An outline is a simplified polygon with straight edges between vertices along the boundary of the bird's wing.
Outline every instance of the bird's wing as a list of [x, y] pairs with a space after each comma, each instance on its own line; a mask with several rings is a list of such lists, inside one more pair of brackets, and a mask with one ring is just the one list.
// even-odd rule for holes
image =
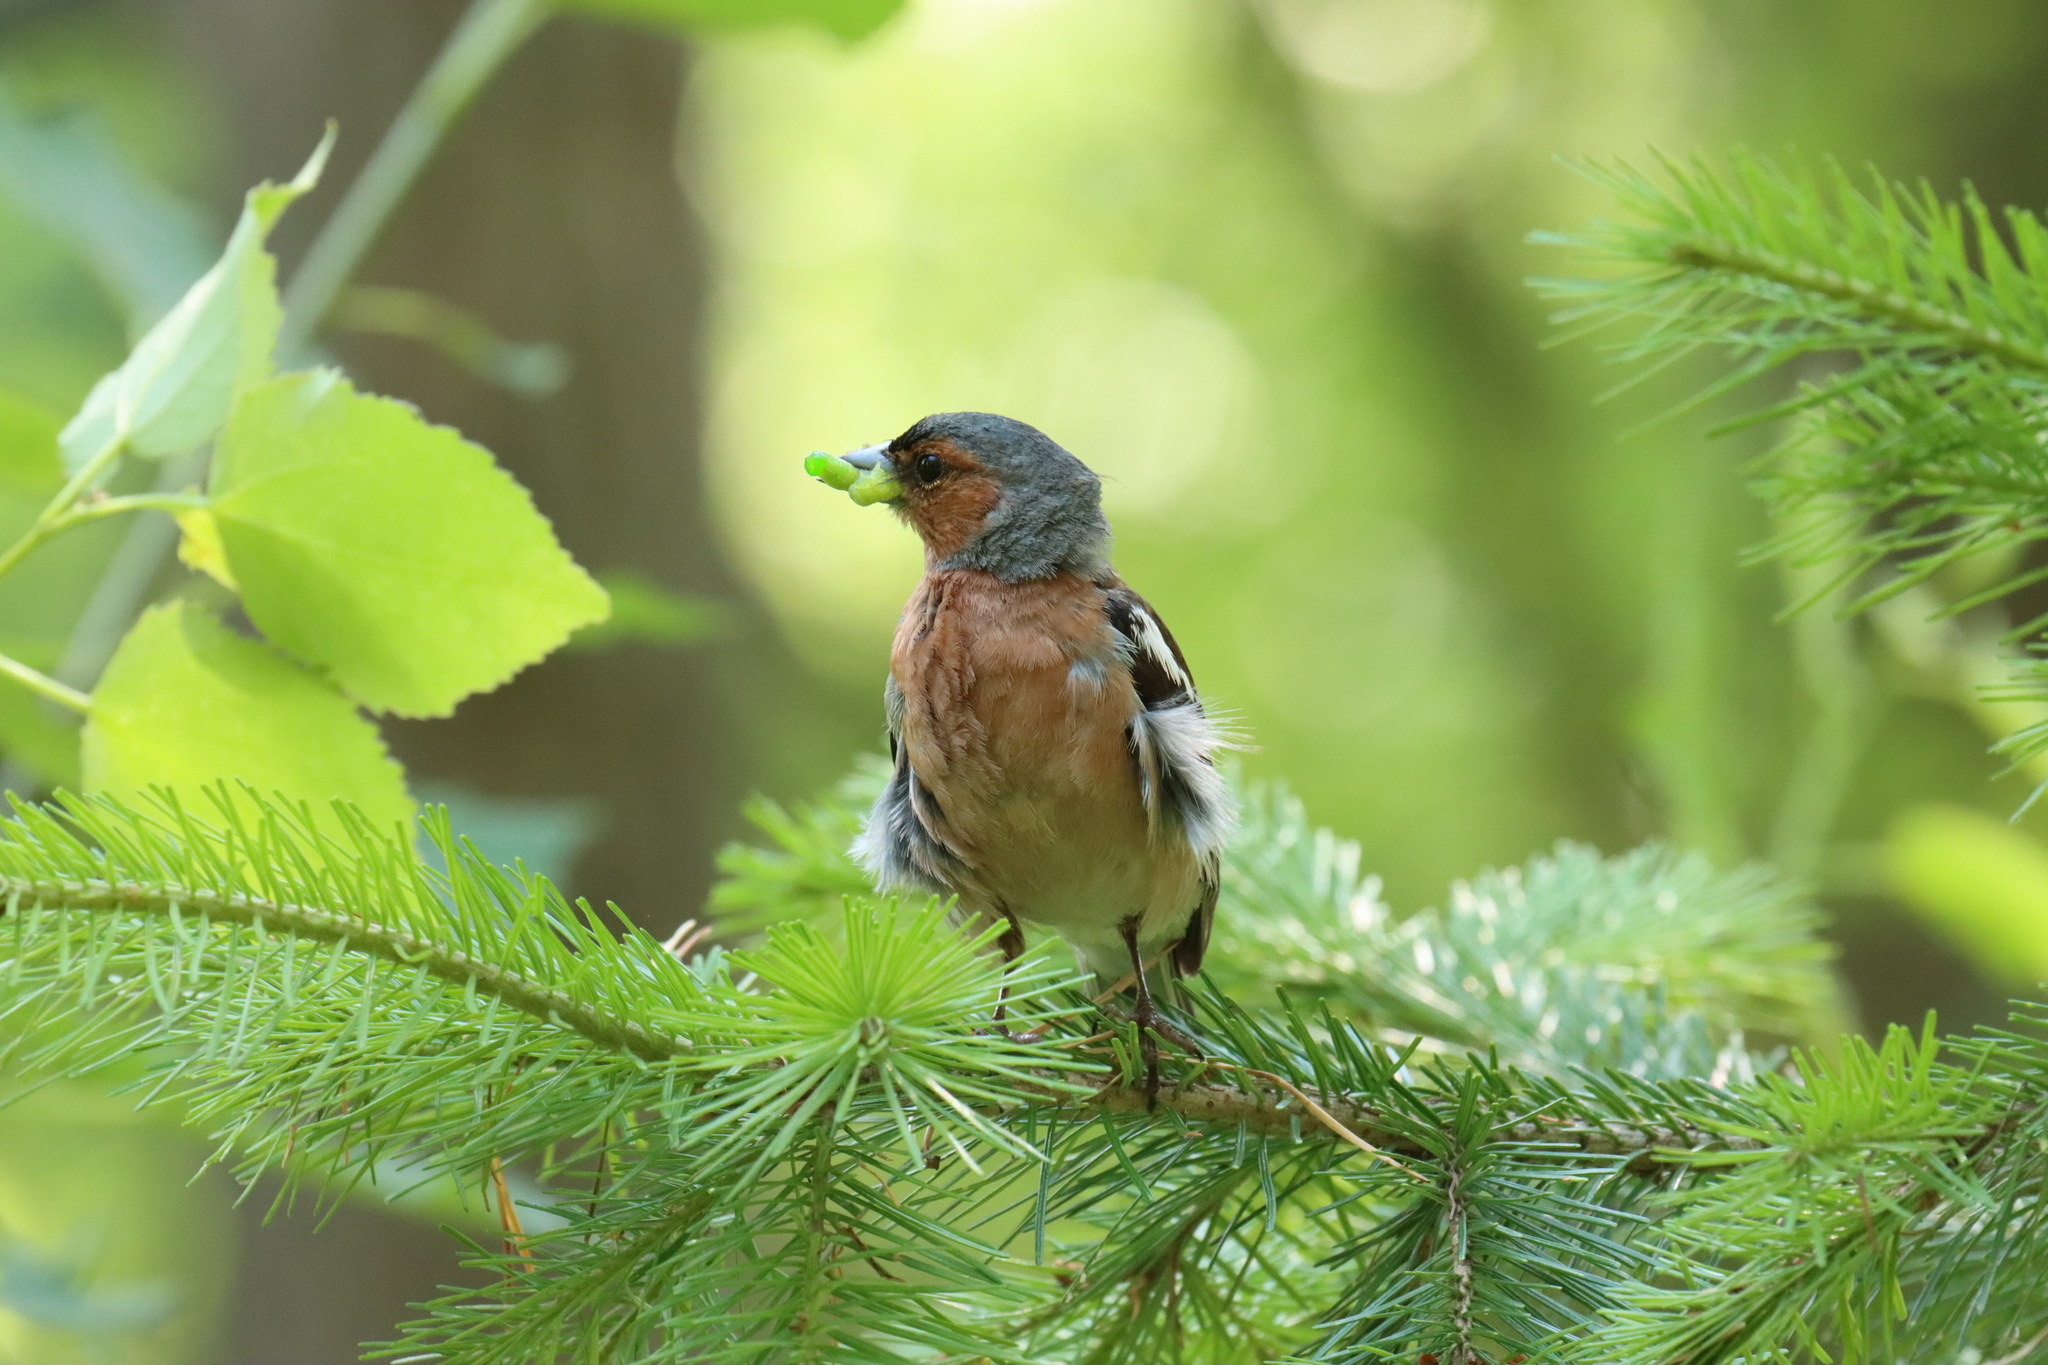
[[1204, 857], [1201, 863], [1201, 897], [1181, 939], [1171, 950], [1171, 961], [1176, 975], [1183, 977], [1194, 975], [1201, 967], [1213, 926], [1220, 887], [1220, 857], [1214, 853]]
[[1184, 937], [1172, 952], [1176, 971], [1185, 976], [1198, 969], [1208, 940], [1220, 883], [1220, 855], [1236, 820], [1233, 800], [1214, 763], [1214, 752], [1225, 745], [1224, 736], [1205, 713], [1186, 661], [1171, 633], [1147, 601], [1128, 587], [1118, 583], [1105, 593], [1105, 613], [1117, 635], [1141, 708], [1130, 724], [1129, 744], [1139, 771], [1141, 792], [1155, 837], [1170, 830], [1186, 840], [1201, 868], [1202, 896]]
[[913, 771], [901, 734], [905, 702], [900, 686], [892, 673], [885, 685], [885, 704], [892, 769], [891, 777], [875, 802], [866, 825], [852, 847], [853, 854], [883, 890], [906, 890], [944, 896], [957, 889], [961, 870], [957, 855], [932, 832], [937, 808]]
[[1199, 704], [1193, 679], [1177, 642], [1149, 603], [1127, 586], [1119, 584], [1105, 592], [1104, 609], [1118, 637], [1142, 706], [1148, 711], [1191, 702]]

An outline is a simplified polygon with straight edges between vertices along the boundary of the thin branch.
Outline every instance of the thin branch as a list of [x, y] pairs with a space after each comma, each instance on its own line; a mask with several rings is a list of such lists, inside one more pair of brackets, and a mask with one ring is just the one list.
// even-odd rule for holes
[[1996, 328], [1981, 328], [1959, 313], [1927, 305], [1881, 286], [1773, 253], [1744, 248], [1715, 238], [1690, 238], [1671, 244], [1666, 254], [1671, 263], [1692, 269], [1717, 270], [1752, 276], [1854, 305], [1879, 319], [1914, 330], [1944, 336], [1958, 352], [1990, 354], [2017, 368], [2048, 375], [2048, 352], [2010, 337]]
[[440, 979], [491, 995], [537, 1019], [559, 1023], [610, 1050], [629, 1053], [649, 1062], [670, 1060], [693, 1050], [687, 1039], [655, 1033], [638, 1022], [618, 1019], [568, 994], [446, 946], [342, 912], [211, 891], [98, 880], [66, 881], [0, 877], [0, 906], [43, 906], [162, 915], [196, 912], [216, 921], [246, 924], [318, 942], [339, 943], [355, 951], [404, 966], [420, 968]]
[[11, 678], [38, 695], [81, 714], [89, 713], [91, 705], [91, 697], [4, 654], [0, 654], [0, 675]]
[[504, 1174], [502, 1159], [494, 1155], [489, 1160], [489, 1174], [498, 1210], [503, 1238], [503, 1247], [507, 1256], [516, 1255], [522, 1257], [528, 1270], [533, 1268], [533, 1256], [526, 1244], [526, 1237]]
[[1429, 1184], [1428, 1180], [1379, 1148], [1363, 1139], [1337, 1119], [1304, 1091], [1285, 1079], [1273, 1073], [1228, 1063], [1219, 1063], [1232, 1066], [1244, 1074], [1269, 1081], [1280, 1086], [1297, 1099], [1317, 1121], [1334, 1134], [1369, 1155], [1395, 1167], [1420, 1183]]
[[809, 1205], [803, 1231], [805, 1242], [802, 1303], [797, 1321], [791, 1324], [798, 1334], [797, 1360], [820, 1361], [820, 1347], [832, 1343], [822, 1330], [826, 1307], [830, 1299], [831, 1246], [826, 1235], [832, 1177], [834, 1106], [828, 1102], [819, 1113], [812, 1166], [809, 1176]]
[[1473, 1344], [1472, 1310], [1474, 1294], [1474, 1281], [1469, 1242], [1469, 1220], [1462, 1190], [1463, 1166], [1455, 1161], [1450, 1164], [1445, 1191], [1454, 1290], [1453, 1299], [1453, 1324], [1456, 1335], [1455, 1353], [1451, 1365], [1481, 1365]]
[[[56, 678], [74, 687], [87, 688], [94, 684], [135, 618], [147, 593], [180, 537], [175, 522], [157, 518], [141, 518], [130, 524], [80, 613], [54, 670]], [[163, 461], [153, 490], [165, 494], [194, 484], [204, 476], [208, 459], [206, 450]]]
[[1996, 1359], [1984, 1362], [1984, 1365], [2019, 1365], [2048, 1339], [2048, 1327], [2040, 1332], [2014, 1352]]
[[26, 531], [0, 555], [0, 577], [4, 577], [40, 545], [64, 528], [66, 517], [80, 498], [86, 494], [118, 458], [126, 442], [126, 435], [117, 435], [85, 461], [38, 515]]
[[[1747, 1137], [1730, 1137], [1700, 1129], [1645, 1126], [1623, 1122], [1533, 1118], [1496, 1130], [1488, 1140], [1536, 1143], [1574, 1149], [1585, 1155], [1628, 1157], [1623, 1167], [1635, 1175], [1647, 1175], [1683, 1160], [1683, 1156], [1708, 1150], [1757, 1151], [1764, 1145]], [[1168, 1086], [1157, 1093], [1156, 1110], [1172, 1112], [1185, 1122], [1244, 1128], [1253, 1135], [1290, 1136], [1303, 1118], [1316, 1118], [1304, 1108], [1294, 1109], [1272, 1095], [1219, 1086]], [[1391, 1152], [1414, 1158], [1431, 1158], [1431, 1151], [1387, 1124], [1379, 1112], [1345, 1097], [1303, 1090], [1348, 1133], [1373, 1146], [1376, 1156]], [[1082, 1103], [1109, 1113], [1147, 1114], [1149, 1099], [1143, 1086], [1118, 1085], [1095, 1092]], [[1048, 1103], [1063, 1102], [1048, 1094]]]
[[286, 317], [278, 343], [278, 355], [290, 364], [320, 326], [342, 288], [453, 123], [502, 64], [552, 12], [551, 0], [474, 0], [305, 255], [284, 296]]
[[56, 521], [53, 529], [61, 531], [75, 525], [136, 510], [159, 510], [174, 515], [180, 512], [203, 509], [210, 504], [204, 496], [169, 493], [147, 493], [99, 499], [76, 506]]

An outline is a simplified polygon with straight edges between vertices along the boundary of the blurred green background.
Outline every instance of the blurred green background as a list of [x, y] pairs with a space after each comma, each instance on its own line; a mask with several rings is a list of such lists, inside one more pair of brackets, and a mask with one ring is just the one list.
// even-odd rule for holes
[[[1793, 145], [2037, 208], [2048, 202], [2048, 16], [2018, 0], [1809, 0], [915, 0], [862, 41], [796, 23], [688, 39], [583, 17], [552, 20], [500, 74], [443, 147], [372, 253], [324, 342], [366, 388], [403, 397], [496, 450], [584, 564], [639, 593], [643, 629], [570, 649], [443, 721], [386, 727], [417, 786], [499, 853], [519, 852], [662, 931], [697, 912], [742, 794], [813, 791], [878, 742], [887, 637], [920, 563], [910, 533], [805, 481], [800, 456], [889, 437], [929, 410], [992, 408], [1040, 425], [1103, 474], [1121, 570], [1170, 620], [1210, 698], [1242, 723], [1248, 775], [1286, 777], [1321, 820], [1360, 840], [1397, 908], [1434, 903], [1452, 880], [1571, 836], [1612, 850], [1663, 836], [1730, 862], [1767, 858], [1820, 888], [1866, 1029], [1938, 1008], [1951, 1028], [1999, 1018], [2001, 1000], [2048, 972], [2048, 814], [2005, 822], [2047, 771], [2003, 776], [1985, 746], [2035, 713], [1985, 699], [2001, 617], [1929, 625], [1917, 599], [1848, 625], [1821, 610], [1773, 619], [1821, 580], [1739, 557], [1775, 530], [1743, 483], [1769, 432], [1708, 440], [1720, 407], [1631, 433], [1716, 373], [1708, 361], [1595, 403], [1620, 377], [1589, 344], [1544, 351], [1545, 315], [1523, 279], [1571, 267], [1524, 236], [1603, 213], [1602, 195], [1555, 158]], [[216, 248], [247, 183], [292, 172], [332, 116], [343, 133], [329, 177], [275, 238], [287, 272], [461, 12], [443, 0], [0, 0], [0, 387], [64, 414]], [[81, 1086], [0, 1115], [0, 1360], [345, 1360], [458, 1270], [435, 1217], [347, 1203], [321, 1232], [213, 1179], [185, 1187], [200, 1146]], [[105, 536], [0, 605], [9, 652], [50, 667], [116, 539]], [[142, 257], [67, 220], [34, 153], [57, 127], [93, 147]], [[63, 751], [25, 697], [2, 692], [7, 782], [30, 793], [66, 777]], [[418, 296], [463, 310], [492, 336], [429, 325]]]

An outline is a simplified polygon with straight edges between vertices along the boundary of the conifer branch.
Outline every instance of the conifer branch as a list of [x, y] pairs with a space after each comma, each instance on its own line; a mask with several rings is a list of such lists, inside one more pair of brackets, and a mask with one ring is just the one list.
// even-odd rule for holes
[[417, 968], [438, 979], [492, 996], [532, 1017], [571, 1029], [599, 1046], [652, 1062], [666, 1061], [690, 1050], [688, 1040], [659, 1034], [636, 1021], [613, 1018], [565, 992], [472, 957], [458, 948], [378, 925], [356, 913], [264, 900], [244, 893], [127, 882], [38, 880], [0, 875], [0, 900], [8, 911], [28, 906], [166, 916], [190, 912], [217, 922], [240, 924], [313, 942], [334, 944], [396, 965]]
[[[689, 1039], [661, 1035], [638, 1021], [617, 1019], [557, 988], [525, 978], [443, 943], [381, 926], [347, 910], [322, 909], [211, 890], [96, 881], [42, 881], [0, 876], [0, 905], [9, 910], [33, 907], [164, 916], [182, 913], [335, 945], [495, 997], [536, 1020], [569, 1028], [600, 1047], [651, 1062], [665, 1062], [693, 1051]], [[1293, 1137], [1305, 1128], [1313, 1141], [1318, 1125], [1316, 1109], [1374, 1147], [1405, 1155], [1427, 1155], [1427, 1149], [1349, 1096], [1325, 1093], [1274, 1077], [1273, 1092], [1200, 1084], [1167, 1087], [1149, 1097], [1142, 1086], [1116, 1084], [1097, 1090], [1084, 1099], [1085, 1106], [1119, 1116], [1165, 1111], [1188, 1122], [1239, 1128], [1264, 1136]], [[1744, 1138], [1731, 1141], [1695, 1128], [1639, 1127], [1625, 1122], [1599, 1125], [1530, 1119], [1500, 1130], [1499, 1140], [1555, 1143], [1592, 1155], [1626, 1155], [1636, 1170], [1647, 1172], [1665, 1160], [1658, 1153], [1753, 1148]], [[1062, 1091], [1024, 1092], [1026, 1101], [1071, 1108], [1076, 1096]], [[1088, 1072], [1066, 1076], [1069, 1087], [1080, 1088]], [[1328, 1137], [1343, 1141], [1345, 1133], [1327, 1130]]]
[[1473, 1303], [1474, 1299], [1474, 1269], [1471, 1255], [1469, 1216], [1461, 1184], [1465, 1173], [1460, 1164], [1454, 1162], [1448, 1167], [1444, 1184], [1447, 1231], [1453, 1281], [1452, 1315], [1455, 1343], [1450, 1365], [1481, 1365], [1474, 1347]]
[[[1695, 1155], [1712, 1151], [1747, 1152], [1761, 1150], [1762, 1143], [1751, 1137], [1725, 1135], [1697, 1127], [1640, 1124], [1618, 1119], [1601, 1122], [1540, 1118], [1521, 1119], [1491, 1132], [1488, 1141], [1543, 1145], [1572, 1150], [1589, 1157], [1620, 1157], [1630, 1174], [1649, 1176], [1664, 1168], [1693, 1165]], [[1285, 1094], [1258, 1093], [1228, 1087], [1167, 1084], [1150, 1102], [1142, 1086], [1118, 1085], [1098, 1091], [1085, 1101], [1087, 1107], [1114, 1115], [1141, 1116], [1151, 1112], [1170, 1113], [1184, 1122], [1243, 1129], [1253, 1135], [1311, 1142], [1344, 1141], [1340, 1134], [1318, 1131], [1313, 1115]], [[1416, 1138], [1411, 1126], [1390, 1124], [1384, 1112], [1360, 1103], [1356, 1098], [1304, 1089], [1305, 1093], [1344, 1127], [1383, 1152], [1405, 1157], [1425, 1157], [1434, 1149]]]
[[[1627, 216], [1574, 234], [1537, 233], [1536, 240], [1572, 248], [1591, 269], [1584, 277], [1532, 281], [1564, 306], [1555, 316], [1569, 338], [1628, 322], [1635, 330], [1610, 350], [1647, 374], [1700, 350], [1719, 351], [1733, 364], [1683, 407], [1715, 400], [1775, 369], [1819, 357], [1787, 394], [1723, 429], [1784, 420], [1787, 434], [1757, 486], [1790, 530], [1758, 552], [1806, 564], [1839, 562], [1815, 599], [1843, 592], [1841, 614], [1852, 614], [1926, 583], [1959, 561], [1991, 555], [1988, 581], [1954, 585], [1939, 608], [1950, 615], [1996, 603], [2038, 579], [2039, 566], [2021, 553], [2048, 529], [2048, 227], [2033, 213], [2011, 208], [1996, 216], [1967, 186], [1959, 203], [1873, 175], [1859, 184], [1831, 163], [1782, 165], [1738, 152], [1724, 169], [1666, 160], [1656, 181], [1625, 165], [1585, 169], [1614, 192]], [[2026, 645], [2007, 661], [2020, 682], [2011, 699], [2048, 696], [2048, 661], [2038, 656], [2046, 620], [2014, 622], [2003, 643]], [[2035, 725], [2001, 738], [1996, 747], [2019, 764], [2048, 749], [2048, 726]]]
[[[1896, 1035], [1875, 1051], [1851, 1040], [1838, 1064], [1797, 1058], [1797, 1083], [1735, 1039], [1743, 1020], [1801, 1018], [1824, 981], [1799, 904], [1755, 876], [1731, 878], [1662, 853], [1606, 859], [1572, 850], [1473, 880], [1440, 915], [1384, 916], [1345, 848], [1283, 799], [1258, 793], [1230, 878], [1240, 930], [1266, 961], [1305, 968], [1271, 1002], [1196, 982], [1179, 1019], [1204, 1057], [1167, 1057], [1164, 1088], [1148, 1098], [1126, 1023], [1104, 1034], [1080, 982], [1030, 956], [1005, 975], [938, 911], [853, 901], [835, 918], [777, 926], [761, 948], [678, 960], [654, 939], [569, 905], [543, 881], [487, 866], [430, 815], [445, 873], [338, 807], [331, 822], [244, 793], [219, 793], [219, 821], [103, 800], [24, 810], [0, 831], [0, 1034], [27, 1066], [82, 1071], [147, 1048], [149, 1095], [177, 1096], [244, 1164], [348, 1184], [389, 1156], [452, 1179], [535, 1161], [561, 1226], [511, 1225], [475, 1263], [498, 1274], [435, 1303], [388, 1351], [481, 1365], [565, 1358], [645, 1358], [742, 1365], [788, 1356], [887, 1365], [944, 1357], [1028, 1365], [1064, 1359], [1562, 1360], [1638, 1365], [1692, 1358], [1702, 1330], [1725, 1358], [1861, 1339], [1892, 1310], [1867, 1284], [1904, 1284], [1917, 1321], [1913, 1358], [2010, 1355], [2033, 1330], [2014, 1308], [1968, 1308], [1976, 1286], [2048, 1282], [2048, 1203], [2042, 1202], [2048, 1048], [2016, 1035], [1962, 1043]], [[754, 895], [833, 885], [835, 869], [794, 853], [751, 863]], [[1452, 1036], [1411, 1036], [1371, 1017], [1405, 998]], [[1453, 1041], [1483, 1026], [1538, 1064], [1508, 1066]], [[1010, 1015], [1036, 1042], [988, 1027], [1007, 981]], [[1712, 967], [1680, 962], [1681, 944], [1704, 944]], [[830, 819], [786, 824], [800, 843]]]
[[1771, 252], [1739, 246], [1723, 240], [1702, 238], [1675, 240], [1666, 251], [1670, 263], [1686, 269], [1744, 275], [1847, 304], [1866, 317], [1910, 334], [1942, 339], [1956, 352], [1988, 354], [2016, 368], [2048, 375], [2048, 349], [2017, 340], [1995, 327], [1981, 327], [1962, 313], [1937, 307], [1880, 284]]

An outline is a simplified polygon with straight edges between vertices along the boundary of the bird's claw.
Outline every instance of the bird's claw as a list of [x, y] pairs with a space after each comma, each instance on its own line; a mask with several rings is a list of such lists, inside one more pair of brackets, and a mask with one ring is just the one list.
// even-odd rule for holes
[[1146, 1069], [1145, 1091], [1147, 1112], [1155, 1108], [1160, 1085], [1160, 1058], [1158, 1042], [1163, 1039], [1199, 1061], [1204, 1055], [1200, 1046], [1184, 1032], [1169, 1021], [1148, 996], [1140, 999], [1127, 1014], [1120, 1010], [1113, 1011], [1114, 1017], [1120, 1017], [1136, 1025], [1140, 1044], [1140, 1054]]

